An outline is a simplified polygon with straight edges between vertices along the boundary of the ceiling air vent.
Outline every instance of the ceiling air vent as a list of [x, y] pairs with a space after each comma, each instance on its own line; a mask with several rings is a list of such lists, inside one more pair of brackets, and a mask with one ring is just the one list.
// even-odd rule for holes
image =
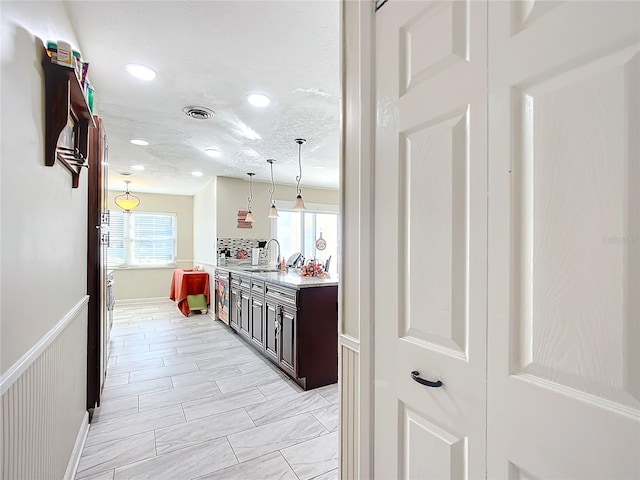
[[193, 106], [188, 106], [183, 108], [183, 112], [188, 116], [195, 119], [201, 120], [205, 120], [213, 117], [215, 113], [214, 111], [205, 107]]

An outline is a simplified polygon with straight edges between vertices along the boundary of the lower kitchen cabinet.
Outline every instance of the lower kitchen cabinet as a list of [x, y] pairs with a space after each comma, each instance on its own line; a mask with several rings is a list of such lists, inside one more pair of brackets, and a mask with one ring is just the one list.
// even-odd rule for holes
[[337, 382], [338, 366], [338, 285], [325, 285], [299, 288], [232, 272], [231, 276], [230, 317], [230, 326], [246, 341], [306, 390], [315, 388]]

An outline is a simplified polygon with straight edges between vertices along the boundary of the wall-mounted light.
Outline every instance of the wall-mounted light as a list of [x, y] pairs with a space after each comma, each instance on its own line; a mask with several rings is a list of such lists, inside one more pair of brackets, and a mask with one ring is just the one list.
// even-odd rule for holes
[[140, 203], [140, 198], [130, 193], [129, 189], [129, 185], [132, 181], [125, 181], [126, 189], [124, 193], [119, 195], [115, 197], [114, 201], [116, 205], [123, 209], [125, 212], [129, 212], [137, 207]]
[[301, 211], [306, 210], [303, 199], [301, 193], [300, 187], [301, 175], [301, 147], [306, 141], [305, 139], [299, 138], [294, 140], [298, 144], [299, 156], [298, 154], [299, 166], [299, 174], [296, 178], [297, 184], [297, 195], [294, 203], [293, 210], [297, 211]]
[[255, 174], [251, 172], [246, 174], [250, 177], [250, 195], [248, 198], [248, 206], [247, 208], [248, 212], [245, 219], [245, 222], [253, 223], [254, 222], [254, 218], [252, 214], [251, 206], [252, 198], [252, 179]]
[[272, 185], [270, 191], [269, 189], [271, 207], [269, 211], [268, 218], [277, 218], [279, 215], [273, 198], [275, 191], [275, 186], [273, 174], [273, 163], [276, 161], [273, 159], [269, 159], [266, 161], [270, 164], [271, 172], [271, 183]]

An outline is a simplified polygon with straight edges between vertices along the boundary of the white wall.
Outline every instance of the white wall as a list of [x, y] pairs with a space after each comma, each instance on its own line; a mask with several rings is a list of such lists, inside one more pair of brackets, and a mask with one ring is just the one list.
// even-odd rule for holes
[[[0, 54], [1, 73], [0, 222], [0, 366], [3, 391], [13, 385], [12, 378], [22, 382], [22, 375], [9, 376], [11, 372], [24, 372], [17, 363], [21, 358], [31, 365], [38, 360], [39, 354], [24, 356], [57, 325], [66, 325], [63, 320], [86, 295], [87, 230], [87, 174], [82, 170], [79, 189], [71, 189], [71, 174], [62, 166], [45, 167], [44, 162], [44, 76], [41, 60], [43, 40], [66, 39], [76, 48], [80, 48], [62, 2], [13, 2], [3, 1], [0, 6], [1, 29]], [[34, 398], [39, 396], [51, 404], [59, 404], [63, 410], [56, 412], [73, 426], [63, 430], [54, 428], [57, 420], [44, 417], [37, 428], [51, 433], [42, 441], [49, 453], [54, 452], [59, 461], [48, 466], [47, 477], [62, 478], [85, 414], [86, 390], [86, 362], [78, 362], [77, 358], [86, 359], [86, 336], [71, 336], [70, 342], [60, 353], [59, 362], [76, 359], [65, 375], [75, 379], [71, 384], [60, 382], [58, 389], [37, 384], [28, 394]], [[47, 452], [30, 450], [24, 443], [34, 425], [22, 423], [11, 429], [3, 429], [2, 439], [5, 444], [22, 441], [25, 448], [18, 454], [4, 459], [2, 467], [22, 471], [30, 465], [43, 463]], [[11, 410], [27, 408], [26, 400], [17, 395]], [[3, 397], [3, 416], [6, 420], [11, 412], [6, 401], [7, 392]], [[79, 314], [78, 323], [86, 327], [87, 311], [85, 307]], [[62, 329], [60, 337], [65, 336], [66, 329]]]
[[[135, 186], [130, 190], [142, 200], [137, 211], [150, 212], [177, 213], [177, 268], [191, 268], [193, 264], [194, 223], [193, 208], [193, 197], [189, 196], [136, 193]], [[114, 275], [116, 294], [116, 301], [123, 300], [146, 298], [169, 297], [172, 274], [175, 267], [164, 268], [150, 267], [114, 268]], [[108, 191], [108, 205], [110, 209], [115, 210], [119, 209], [114, 202], [114, 197], [123, 192], [119, 191]]]
[[[238, 210], [246, 210], [249, 193], [249, 180], [225, 177], [217, 177], [217, 238], [246, 238], [267, 239], [271, 237], [270, 222], [268, 215], [270, 206], [268, 193], [271, 183], [253, 182], [253, 190], [252, 210], [255, 220], [252, 229], [242, 229], [237, 227], [237, 216]], [[304, 201], [310, 203], [332, 205], [339, 205], [339, 190], [334, 190], [305, 187], [301, 186]], [[277, 184], [274, 197], [277, 207], [279, 201], [293, 202], [296, 197], [296, 186]]]
[[195, 264], [206, 264], [216, 266], [216, 204], [217, 180], [213, 179], [193, 197], [193, 223], [194, 227], [193, 238], [193, 256]]

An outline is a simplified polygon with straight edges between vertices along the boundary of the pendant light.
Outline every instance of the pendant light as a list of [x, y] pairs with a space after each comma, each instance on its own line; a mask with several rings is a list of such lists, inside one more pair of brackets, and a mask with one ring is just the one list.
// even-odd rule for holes
[[275, 186], [273, 174], [273, 163], [276, 161], [273, 159], [269, 159], [266, 161], [270, 164], [271, 172], [271, 183], [272, 185], [270, 190], [269, 190], [271, 206], [269, 210], [268, 218], [277, 218], [279, 215], [273, 198], [275, 191]]
[[299, 166], [299, 174], [296, 178], [297, 184], [297, 196], [294, 203], [293, 210], [296, 211], [302, 211], [306, 210], [302, 197], [300, 188], [301, 174], [301, 148], [302, 144], [306, 142], [306, 139], [299, 138], [294, 140], [298, 144], [299, 156], [298, 154]]
[[246, 174], [250, 177], [250, 195], [248, 198], [248, 206], [247, 208], [248, 212], [245, 219], [245, 222], [252, 223], [254, 222], [254, 218], [252, 214], [251, 206], [252, 196], [252, 179], [255, 174], [251, 172]]
[[140, 203], [140, 198], [130, 193], [129, 189], [129, 185], [132, 181], [125, 181], [126, 189], [124, 193], [116, 196], [114, 200], [117, 206], [121, 207], [125, 212], [129, 212], [137, 207]]

